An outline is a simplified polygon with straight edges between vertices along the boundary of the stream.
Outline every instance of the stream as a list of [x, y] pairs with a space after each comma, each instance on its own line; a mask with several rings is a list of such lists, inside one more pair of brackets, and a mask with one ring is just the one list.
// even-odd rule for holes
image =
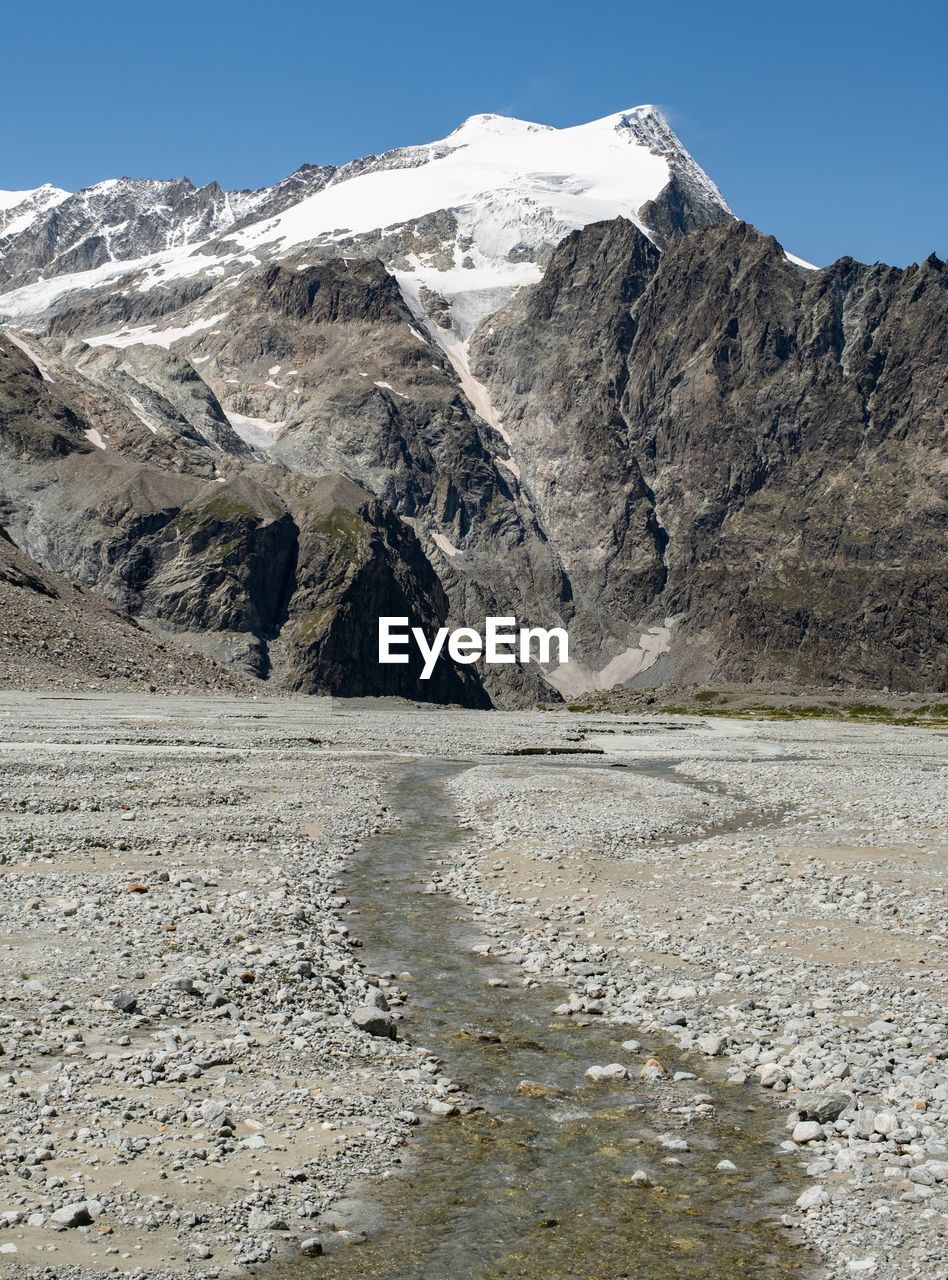
[[[387, 976], [409, 971], [413, 977], [399, 1032], [436, 1053], [446, 1074], [463, 1085], [484, 1111], [423, 1123], [402, 1174], [357, 1191], [371, 1207], [370, 1237], [362, 1243], [341, 1244], [280, 1272], [297, 1280], [500, 1280], [501, 1276], [529, 1280], [738, 1280], [781, 1280], [809, 1275], [814, 1259], [776, 1222], [802, 1190], [801, 1174], [774, 1150], [785, 1133], [780, 1115], [754, 1088], [690, 1081], [687, 1091], [713, 1094], [715, 1114], [677, 1131], [660, 1091], [638, 1078], [638, 1069], [651, 1051], [670, 1069], [704, 1074], [708, 1064], [632, 1027], [557, 1018], [550, 1011], [564, 996], [557, 982], [524, 989], [515, 963], [471, 951], [486, 938], [462, 905], [445, 894], [423, 894], [427, 868], [471, 836], [461, 828], [443, 781], [470, 765], [423, 759], [401, 768], [390, 802], [401, 826], [367, 841], [344, 877], [368, 971]], [[615, 1062], [628, 1064], [630, 1080], [595, 1084], [583, 1078], [587, 1066]], [[687, 1139], [689, 1151], [668, 1151], [655, 1140], [666, 1132]], [[629, 1055], [620, 1043], [633, 1036], [642, 1042], [642, 1053]], [[654, 1185], [638, 1187], [629, 1180], [641, 1168]], [[736, 1173], [716, 1170], [722, 1159], [733, 1161]], [[518, 1092], [525, 1079], [540, 1087]]]

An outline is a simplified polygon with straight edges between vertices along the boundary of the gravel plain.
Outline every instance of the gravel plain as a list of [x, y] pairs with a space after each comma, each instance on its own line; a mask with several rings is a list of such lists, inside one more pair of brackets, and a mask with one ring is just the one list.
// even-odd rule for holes
[[945, 999], [948, 734], [915, 728], [542, 713], [478, 713], [351, 701], [0, 694], [0, 870], [4, 894], [0, 971], [0, 1272], [12, 1276], [226, 1277], [321, 1248], [354, 1184], [392, 1175], [410, 1154], [417, 1123], [475, 1106], [427, 1048], [396, 1035], [411, 976], [367, 974], [340, 875], [360, 841], [397, 823], [387, 788], [401, 761], [428, 755], [475, 761], [448, 783], [470, 838], [439, 860], [427, 889], [457, 895], [484, 927], [483, 947], [507, 956], [523, 984], [550, 982], [551, 1014], [628, 1025], [624, 1067], [630, 1079], [665, 1070], [635, 1051], [635, 1030], [661, 1034], [693, 1055], [695, 1073], [773, 1101], [788, 1117], [783, 1157], [805, 1166], [809, 1186], [785, 1222], [819, 1250], [828, 1277], [937, 1280], [948, 1275], [948, 1010]]

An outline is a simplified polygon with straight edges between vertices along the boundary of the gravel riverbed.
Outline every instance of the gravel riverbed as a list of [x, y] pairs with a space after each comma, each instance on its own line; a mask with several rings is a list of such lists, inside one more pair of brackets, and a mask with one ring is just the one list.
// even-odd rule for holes
[[[341, 873], [360, 842], [398, 821], [388, 807], [389, 784], [401, 762], [426, 754], [476, 762], [448, 783], [470, 838], [431, 869], [428, 890], [455, 893], [484, 927], [483, 946], [508, 957], [512, 983], [552, 980], [551, 1014], [628, 1025], [622, 1067], [633, 1081], [665, 1069], [635, 1050], [635, 1030], [666, 1036], [691, 1055], [693, 1072], [786, 1110], [785, 1158], [805, 1166], [809, 1186], [785, 1222], [819, 1250], [827, 1277], [948, 1276], [948, 1012], [945, 1001], [948, 735], [918, 729], [532, 713], [481, 713], [298, 699], [63, 697], [0, 694], [0, 874], [4, 895], [0, 976], [0, 1271], [11, 1276], [223, 1277], [312, 1251], [347, 1227], [345, 1200], [355, 1184], [391, 1176], [410, 1155], [420, 1116], [442, 1124], [474, 1104], [427, 1048], [393, 1036], [411, 992], [411, 975], [366, 973]], [[503, 754], [551, 748], [575, 755]]]

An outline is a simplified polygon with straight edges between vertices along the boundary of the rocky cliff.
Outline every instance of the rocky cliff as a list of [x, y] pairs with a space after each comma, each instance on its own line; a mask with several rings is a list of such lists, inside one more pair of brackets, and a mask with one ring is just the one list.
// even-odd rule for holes
[[526, 292], [477, 337], [473, 362], [514, 439], [523, 442], [524, 481], [538, 494], [550, 537], [571, 548], [570, 579], [592, 583], [591, 599], [644, 620], [676, 617], [680, 656], [707, 677], [836, 680], [940, 689], [948, 677], [948, 489], [945, 470], [948, 314], [948, 271], [937, 257], [904, 270], [843, 260], [820, 272], [790, 263], [776, 241], [739, 222], [682, 236], [659, 256], [635, 227], [613, 223], [587, 227], [559, 246], [542, 284]]

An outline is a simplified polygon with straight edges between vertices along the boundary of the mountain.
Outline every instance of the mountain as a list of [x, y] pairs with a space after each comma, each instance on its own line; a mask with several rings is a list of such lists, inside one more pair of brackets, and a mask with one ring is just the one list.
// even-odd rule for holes
[[[937, 258], [905, 271], [844, 261], [817, 272], [739, 220], [654, 108], [642, 107], [569, 129], [476, 115], [443, 140], [335, 166], [304, 166], [275, 187], [252, 192], [123, 178], [71, 195], [49, 188], [0, 196], [8, 232], [0, 243], [0, 520], [33, 559], [102, 592], [119, 607], [261, 677], [311, 692], [390, 693], [477, 705], [521, 705], [629, 681], [729, 678], [884, 683], [900, 688], [941, 688], [945, 679], [945, 269]], [[569, 627], [572, 661], [555, 669], [439, 663], [434, 681], [418, 681], [418, 665], [379, 667], [373, 653], [379, 612], [410, 616], [418, 626], [481, 625], [488, 614], [515, 615], [523, 625]]]

